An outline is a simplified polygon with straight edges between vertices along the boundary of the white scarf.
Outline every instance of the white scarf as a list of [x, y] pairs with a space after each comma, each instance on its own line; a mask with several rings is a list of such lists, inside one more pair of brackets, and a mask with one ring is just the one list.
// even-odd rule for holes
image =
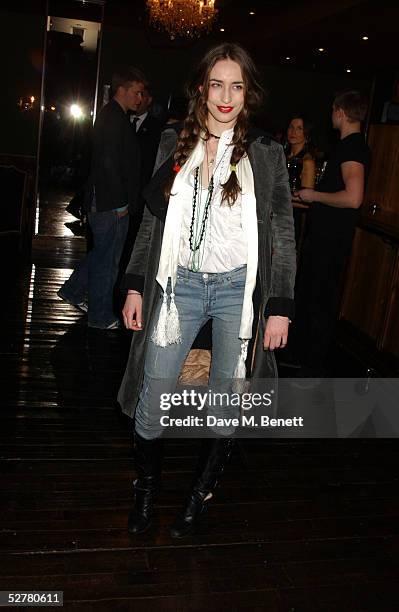
[[[189, 179], [189, 175], [203, 160], [203, 143], [199, 141], [188, 159], [176, 176], [171, 192], [165, 223], [159, 266], [156, 279], [162, 288], [164, 293], [163, 302], [158, 320], [151, 339], [156, 344], [163, 347], [172, 344], [181, 342], [181, 337], [178, 313], [174, 298], [174, 288], [176, 281], [181, 229], [183, 209], [179, 195]], [[241, 221], [247, 244], [247, 271], [240, 326], [239, 337], [242, 341], [240, 355], [233, 378], [245, 378], [245, 361], [247, 356], [248, 344], [252, 335], [253, 313], [252, 295], [255, 287], [258, 263], [258, 231], [253, 173], [249, 159], [247, 155], [239, 161], [237, 167], [237, 175], [242, 190]], [[170, 304], [168, 308], [167, 286], [169, 277], [171, 281]]]

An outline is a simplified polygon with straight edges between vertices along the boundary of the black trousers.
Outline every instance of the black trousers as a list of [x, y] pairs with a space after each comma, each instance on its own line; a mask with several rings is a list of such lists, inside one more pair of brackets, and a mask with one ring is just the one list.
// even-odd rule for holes
[[290, 331], [291, 337], [291, 345], [302, 366], [317, 370], [325, 369], [327, 357], [334, 338], [342, 287], [343, 273], [348, 253], [348, 242], [327, 234], [322, 234], [309, 230], [303, 244], [297, 278], [295, 294], [295, 302], [296, 310], [295, 321]]

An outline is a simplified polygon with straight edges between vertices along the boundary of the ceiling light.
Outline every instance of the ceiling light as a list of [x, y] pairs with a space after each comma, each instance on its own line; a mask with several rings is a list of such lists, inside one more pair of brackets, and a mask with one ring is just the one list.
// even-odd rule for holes
[[255, 12], [254, 11], [250, 11], [249, 14], [253, 16], [255, 15]]
[[216, 0], [146, 0], [151, 25], [160, 30], [166, 30], [172, 40], [178, 36], [187, 37], [196, 37], [211, 30], [213, 24], [218, 11], [214, 6]]
[[220, 28], [220, 32], [225, 32], [225, 29], [224, 28]]
[[323, 48], [318, 48], [319, 53], [320, 52], [324, 52], [326, 50]]
[[368, 36], [364, 36], [363, 35], [362, 40], [367, 41], [365, 40], [369, 40], [369, 37]]
[[287, 60], [291, 60], [291, 57], [288, 56], [284, 58]]
[[351, 72], [351, 69], [346, 69], [346, 72], [349, 73]]

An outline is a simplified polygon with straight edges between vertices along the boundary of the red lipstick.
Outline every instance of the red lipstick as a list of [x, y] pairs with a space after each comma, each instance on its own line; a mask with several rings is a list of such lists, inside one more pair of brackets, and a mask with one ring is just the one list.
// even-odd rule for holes
[[233, 109], [233, 107], [227, 106], [217, 106], [218, 110], [223, 113], [228, 113], [232, 111]]

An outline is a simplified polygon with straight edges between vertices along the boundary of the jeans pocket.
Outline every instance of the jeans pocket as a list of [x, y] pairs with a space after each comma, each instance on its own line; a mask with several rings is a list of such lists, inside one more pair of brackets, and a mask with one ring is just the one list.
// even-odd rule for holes
[[188, 278], [182, 274], [180, 273], [178, 273], [176, 278], [175, 289], [179, 286], [182, 287], [182, 286], [186, 286], [188, 282]]
[[228, 276], [228, 279], [229, 283], [232, 288], [241, 289], [243, 290], [245, 288], [246, 280], [246, 267], [241, 269], [232, 271], [231, 275]]
[[244, 276], [244, 278], [231, 278], [230, 276], [229, 282], [231, 287], [237, 289], [243, 290], [245, 287], [246, 280]]

